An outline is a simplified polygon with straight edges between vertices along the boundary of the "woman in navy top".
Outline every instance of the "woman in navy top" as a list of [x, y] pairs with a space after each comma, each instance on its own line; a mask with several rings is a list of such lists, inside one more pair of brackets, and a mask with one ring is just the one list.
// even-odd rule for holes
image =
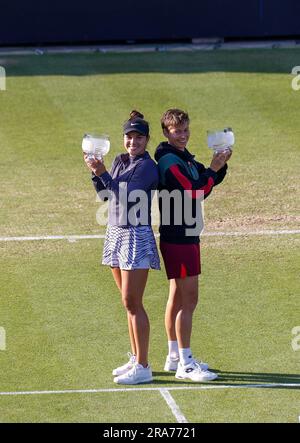
[[110, 266], [115, 281], [121, 293], [123, 303], [127, 311], [128, 326], [132, 352], [128, 363], [113, 370], [114, 382], [121, 384], [134, 384], [152, 381], [152, 372], [148, 360], [149, 335], [150, 329], [148, 317], [143, 306], [142, 299], [148, 275], [149, 268], [160, 269], [159, 258], [156, 244], [151, 225], [151, 199], [158, 184], [158, 173], [157, 166], [146, 150], [149, 139], [149, 124], [144, 119], [143, 115], [136, 111], [132, 111], [129, 120], [124, 123], [123, 128], [125, 153], [117, 156], [113, 162], [110, 173], [106, 169], [102, 160], [90, 159], [84, 154], [84, 159], [88, 167], [92, 172], [92, 180], [96, 190], [101, 199], [109, 198], [109, 218], [104, 246], [102, 263]]

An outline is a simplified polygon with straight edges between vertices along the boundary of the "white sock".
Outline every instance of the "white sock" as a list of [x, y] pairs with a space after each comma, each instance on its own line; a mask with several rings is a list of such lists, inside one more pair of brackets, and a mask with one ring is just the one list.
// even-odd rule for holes
[[168, 344], [169, 354], [168, 354], [171, 359], [177, 359], [179, 357], [178, 342], [176, 341], [168, 341]]
[[193, 361], [192, 353], [190, 348], [179, 348], [179, 353], [180, 363], [185, 366], [189, 364]]

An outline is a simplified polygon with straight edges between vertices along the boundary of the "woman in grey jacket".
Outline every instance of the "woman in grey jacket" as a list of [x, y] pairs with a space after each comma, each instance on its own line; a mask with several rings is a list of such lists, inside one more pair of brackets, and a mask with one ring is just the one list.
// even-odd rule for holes
[[[159, 260], [156, 244], [151, 225], [151, 197], [158, 184], [158, 173], [157, 166], [146, 150], [149, 139], [149, 125], [144, 119], [143, 115], [136, 111], [132, 111], [129, 120], [123, 124], [124, 146], [127, 152], [116, 157], [112, 165], [111, 172], [107, 172], [103, 161], [95, 159], [90, 159], [84, 154], [84, 159], [92, 174], [92, 181], [99, 196], [103, 198], [106, 190], [109, 195], [109, 219], [104, 246], [102, 263], [110, 266], [115, 281], [121, 293], [123, 303], [127, 311], [128, 324], [132, 353], [128, 362], [124, 365], [113, 370], [114, 382], [121, 384], [136, 384], [152, 381], [152, 371], [148, 361], [149, 334], [150, 330], [148, 317], [143, 306], [142, 299], [148, 275], [149, 268], [160, 269]], [[142, 197], [136, 211], [134, 204], [137, 194]]]

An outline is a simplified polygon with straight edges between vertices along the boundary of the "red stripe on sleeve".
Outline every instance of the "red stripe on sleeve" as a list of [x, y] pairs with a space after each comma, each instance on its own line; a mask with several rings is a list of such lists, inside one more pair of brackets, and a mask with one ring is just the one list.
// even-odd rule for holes
[[201, 197], [202, 193], [197, 192], [200, 190], [204, 192], [204, 196], [210, 192], [214, 184], [214, 181], [212, 177], [208, 177], [208, 183], [204, 186], [203, 187], [198, 189], [198, 190], [192, 190], [192, 184], [187, 177], [184, 174], [183, 175], [179, 169], [178, 165], [173, 165], [169, 168], [171, 172], [181, 185], [189, 194], [192, 198], [197, 199]]
[[208, 183], [203, 187], [199, 189], [204, 191], [204, 195], [208, 194], [211, 190], [214, 184], [214, 179], [211, 177], [208, 178]]
[[175, 177], [179, 182], [185, 190], [190, 190], [192, 189], [192, 185], [191, 183], [185, 175], [183, 175], [179, 169], [178, 165], [175, 164], [170, 167], [170, 170]]

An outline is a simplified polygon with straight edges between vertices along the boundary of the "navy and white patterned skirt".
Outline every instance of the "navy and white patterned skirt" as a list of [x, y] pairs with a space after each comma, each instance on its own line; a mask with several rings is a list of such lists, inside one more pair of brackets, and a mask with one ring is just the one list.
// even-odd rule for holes
[[120, 226], [108, 225], [107, 228], [103, 251], [102, 264], [107, 265], [125, 270], [131, 270], [145, 268], [160, 269], [160, 260], [154, 235], [151, 226], [139, 226], [141, 227], [127, 226], [124, 227]]

